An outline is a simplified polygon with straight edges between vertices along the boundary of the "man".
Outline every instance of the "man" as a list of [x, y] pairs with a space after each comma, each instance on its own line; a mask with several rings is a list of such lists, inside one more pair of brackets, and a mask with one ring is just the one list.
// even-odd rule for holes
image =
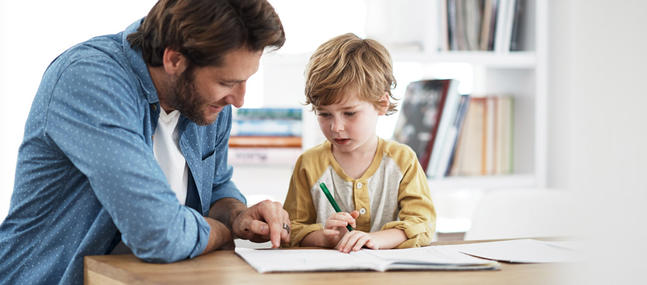
[[270, 240], [275, 248], [289, 239], [289, 218], [279, 203], [264, 201], [247, 209], [242, 195], [231, 181], [232, 169], [227, 163], [227, 147], [231, 121], [231, 105], [242, 107], [246, 80], [257, 71], [261, 54], [266, 47], [280, 48], [285, 40], [283, 28], [273, 8], [264, 0], [160, 0], [143, 20], [138, 21], [119, 34], [98, 37], [73, 47], [54, 60], [45, 72], [26, 123], [24, 139], [19, 151], [14, 190], [9, 213], [0, 228], [0, 284], [75, 284], [83, 281], [83, 256], [110, 254], [119, 243], [125, 245], [139, 258], [152, 262], [171, 262], [194, 257], [222, 247], [231, 248], [235, 237], [260, 242]]

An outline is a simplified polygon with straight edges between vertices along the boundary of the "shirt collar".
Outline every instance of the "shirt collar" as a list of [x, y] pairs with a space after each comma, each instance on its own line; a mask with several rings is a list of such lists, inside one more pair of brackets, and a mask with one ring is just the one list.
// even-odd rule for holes
[[150, 104], [159, 102], [158, 94], [157, 93], [146, 64], [143, 59], [141, 50], [132, 49], [127, 39], [127, 36], [137, 31], [143, 20], [143, 18], [136, 21], [126, 28], [126, 29], [122, 34], [122, 47], [127, 58], [140, 84], [149, 103]]

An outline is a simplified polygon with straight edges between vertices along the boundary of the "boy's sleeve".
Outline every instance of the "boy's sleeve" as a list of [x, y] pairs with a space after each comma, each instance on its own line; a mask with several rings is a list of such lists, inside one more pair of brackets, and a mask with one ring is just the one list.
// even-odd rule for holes
[[311, 186], [307, 179], [308, 175], [307, 171], [302, 166], [302, 155], [297, 161], [292, 175], [288, 191], [284, 205], [284, 209], [288, 212], [291, 222], [290, 242], [288, 246], [293, 247], [299, 246], [302, 240], [311, 232], [323, 229], [323, 225], [315, 223], [317, 216], [315, 210], [314, 204], [309, 190]]
[[431, 243], [432, 236], [435, 230], [436, 216], [435, 210], [431, 199], [430, 192], [426, 177], [415, 156], [410, 161], [405, 171], [399, 187], [398, 200], [400, 210], [398, 214], [399, 220], [387, 223], [382, 228], [382, 230], [394, 228], [403, 230], [408, 238], [396, 248], [406, 248], [426, 246]]

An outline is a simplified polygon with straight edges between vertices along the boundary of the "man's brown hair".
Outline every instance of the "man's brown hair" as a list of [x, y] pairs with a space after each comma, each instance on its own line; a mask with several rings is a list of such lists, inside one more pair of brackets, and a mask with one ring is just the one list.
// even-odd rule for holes
[[127, 38], [132, 47], [141, 50], [145, 62], [149, 65], [155, 67], [162, 65], [162, 57], [165, 49], [169, 48], [180, 52], [189, 59], [190, 63], [200, 66], [217, 66], [221, 64], [226, 52], [245, 47], [252, 51], [260, 51], [267, 47], [280, 48], [285, 41], [285, 34], [280, 20], [273, 7], [265, 0], [161, 0], [156, 3], [135, 33], [130, 34]]
[[370, 102], [377, 108], [381, 105], [383, 96], [386, 91], [389, 102], [386, 114], [393, 114], [396, 110], [395, 99], [392, 95], [391, 90], [396, 84], [392, 69], [391, 57], [385, 47], [373, 39], [362, 39], [351, 32], [331, 39], [319, 46], [311, 57], [306, 69], [306, 85], [305, 90], [306, 104], [312, 104], [313, 108], [341, 102], [344, 98], [340, 96], [350, 88], [355, 88], [359, 93], [360, 99]]

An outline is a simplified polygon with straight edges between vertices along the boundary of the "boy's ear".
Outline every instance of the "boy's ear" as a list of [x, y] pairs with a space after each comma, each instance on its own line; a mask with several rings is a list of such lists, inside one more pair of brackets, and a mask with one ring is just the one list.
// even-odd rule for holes
[[165, 48], [162, 60], [163, 62], [163, 67], [166, 73], [170, 75], [179, 75], [186, 69], [187, 65], [187, 60], [185, 56], [180, 52], [169, 48]]
[[390, 104], [388, 92], [385, 92], [378, 102], [377, 110], [379, 115], [385, 115], [387, 112]]

